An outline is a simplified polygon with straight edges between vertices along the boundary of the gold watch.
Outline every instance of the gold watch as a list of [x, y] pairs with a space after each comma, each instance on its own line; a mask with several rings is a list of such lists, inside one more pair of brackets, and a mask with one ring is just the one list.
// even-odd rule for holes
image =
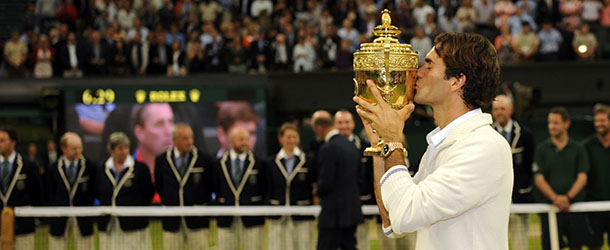
[[386, 157], [387, 157], [395, 150], [400, 149], [404, 152], [402, 153], [406, 153], [406, 150], [401, 142], [387, 142], [389, 143], [385, 143], [382, 147], [381, 154], [381, 156]]

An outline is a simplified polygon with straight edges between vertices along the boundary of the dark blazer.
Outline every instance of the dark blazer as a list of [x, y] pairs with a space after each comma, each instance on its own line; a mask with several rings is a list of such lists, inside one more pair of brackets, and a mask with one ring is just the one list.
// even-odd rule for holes
[[112, 59], [112, 53], [113, 48], [108, 45], [105, 40], [101, 40], [99, 45], [100, 53], [100, 59], [104, 59], [104, 65], [97, 65], [91, 64], [91, 59], [95, 58], [94, 45], [91, 43], [87, 44], [84, 51], [84, 69], [85, 73], [92, 74], [103, 74], [107, 72], [107, 67]]
[[[285, 159], [281, 158], [279, 153], [272, 156], [267, 160], [267, 175], [268, 191], [271, 205], [284, 206], [287, 202], [292, 206], [313, 205], [313, 184], [315, 181], [315, 165], [312, 158], [306, 156], [303, 151], [298, 157], [293, 170], [289, 175], [285, 166]], [[313, 220], [314, 216], [292, 216], [296, 220]], [[281, 218], [281, 216], [273, 216], [269, 218], [276, 219]]]
[[[515, 120], [513, 120], [513, 125], [509, 144], [511, 148], [513, 159], [514, 183], [513, 187], [512, 202], [515, 203], [533, 203], [535, 200], [532, 192], [533, 186], [532, 179], [533, 181], [533, 172], [532, 168], [535, 150], [534, 138], [532, 133], [526, 128], [522, 126]], [[495, 122], [493, 126], [496, 130], [500, 126]]]
[[[150, 171], [144, 163], [134, 161], [135, 163], [131, 166], [125, 166], [126, 170], [122, 172], [121, 177], [115, 187], [115, 176], [110, 167], [104, 164], [97, 168], [95, 175], [95, 195], [102, 206], [145, 206], [151, 204], [151, 200], [155, 192], [154, 186], [151, 179]], [[119, 217], [119, 223], [122, 230], [127, 231], [142, 229], [148, 226], [148, 217]], [[98, 229], [105, 232], [111, 218], [108, 216], [102, 216], [98, 222]]]
[[359, 154], [360, 166], [360, 180], [359, 184], [360, 190], [360, 199], [363, 204], [371, 205], [376, 203], [374, 191], [373, 163], [372, 157], [364, 156], [364, 150], [370, 146], [369, 142], [361, 140], [357, 135], [353, 135], [353, 139], [352, 143], [355, 145], [358, 150]]
[[[224, 154], [221, 158], [217, 160], [213, 175], [214, 185], [214, 190], [219, 205], [226, 206], [241, 206], [262, 205], [265, 203], [264, 199], [267, 194], [266, 189], [267, 185], [266, 180], [266, 166], [265, 161], [257, 157], [250, 151], [244, 163], [244, 173], [241, 180], [237, 186], [233, 184], [231, 175], [232, 163], [228, 152]], [[265, 216], [249, 216], [241, 218], [245, 227], [251, 227], [265, 224]], [[217, 217], [218, 227], [227, 228], [231, 226], [234, 217], [227, 216]]]
[[[156, 189], [160, 196], [163, 205], [174, 206], [207, 205], [211, 200], [212, 185], [211, 180], [212, 161], [209, 156], [196, 148], [189, 155], [189, 162], [183, 176], [181, 176], [174, 158], [174, 147], [171, 147], [155, 159], [155, 183]], [[182, 218], [184, 218], [187, 227], [193, 229], [204, 228], [208, 228], [209, 224], [209, 217], [168, 217], [162, 219], [163, 230], [175, 232], [179, 230]]]
[[321, 199], [321, 211], [318, 224], [320, 228], [344, 228], [354, 226], [362, 222], [362, 214], [360, 196], [356, 190], [359, 190], [358, 181], [359, 183], [360, 153], [351, 141], [338, 134], [331, 137], [329, 141], [323, 145], [320, 149], [318, 157], [318, 188], [317, 192]]
[[[43, 191], [42, 182], [39, 175], [38, 169], [35, 165], [24, 158], [18, 153], [12, 165], [12, 169], [10, 173], [10, 182], [6, 193], [0, 192], [0, 198], [1, 202], [0, 206], [0, 210], [7, 206], [13, 207], [22, 206], [40, 205], [43, 198]], [[17, 235], [33, 233], [35, 230], [34, 218], [30, 217], [17, 217], [15, 220], [15, 227], [14, 231], [16, 236]]]
[[[46, 178], [46, 193], [49, 206], [93, 206], [94, 196], [94, 174], [96, 166], [86, 160], [84, 156], [79, 159], [76, 179], [72, 185], [71, 185], [65, 172], [65, 166], [64, 157], [62, 156], [56, 162], [49, 166], [48, 171], [45, 176]], [[51, 235], [56, 236], [64, 236], [67, 220], [66, 216], [61, 218], [49, 218], [50, 230]], [[78, 217], [77, 221], [80, 231], [83, 236], [93, 235], [93, 219], [90, 217]]]
[[[62, 70], [71, 70], [69, 51], [68, 46], [68, 42], [65, 42], [60, 49], [58, 57], [61, 67]], [[83, 69], [84, 64], [85, 60], [85, 54], [83, 50], [82, 45], [78, 42], [76, 42], [75, 49], [77, 60], [78, 61], [77, 66], [78, 69]]]
[[[171, 63], [171, 57], [172, 51], [171, 47], [165, 44], [159, 44], [155, 43], [150, 45], [149, 54], [150, 62], [147, 70], [149, 74], [165, 74], [167, 70], [167, 66]], [[165, 48], [165, 56], [166, 60], [164, 64], [163, 64], [159, 61], [160, 53], [159, 47], [162, 46]]]

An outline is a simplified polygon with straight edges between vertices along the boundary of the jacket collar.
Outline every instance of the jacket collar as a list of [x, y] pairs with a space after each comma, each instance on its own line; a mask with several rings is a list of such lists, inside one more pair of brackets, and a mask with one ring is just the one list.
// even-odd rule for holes
[[325, 137], [324, 140], [325, 142], [329, 142], [332, 137], [339, 134], [339, 131], [336, 129], [331, 130]]
[[429, 145], [433, 145], [436, 148], [452, 134], [452, 132], [458, 128], [467, 121], [471, 118], [482, 114], [481, 108], [477, 108], [470, 111], [462, 115], [454, 120], [442, 129], [439, 127], [436, 128], [426, 136]]
[[[276, 158], [283, 159], [287, 158], [286, 152], [285, 151], [283, 147], [279, 152]], [[293, 151], [293, 155], [297, 157], [298, 159], [302, 153], [302, 151], [297, 147], [295, 147]]]

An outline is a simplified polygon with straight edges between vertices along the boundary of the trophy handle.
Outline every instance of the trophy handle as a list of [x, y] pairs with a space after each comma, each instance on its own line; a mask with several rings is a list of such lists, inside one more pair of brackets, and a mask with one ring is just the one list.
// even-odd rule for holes
[[356, 79], [354, 78], [353, 77], [354, 87], [355, 85], [354, 90], [354, 94], [355, 96], [359, 96], [360, 93], [358, 83]]

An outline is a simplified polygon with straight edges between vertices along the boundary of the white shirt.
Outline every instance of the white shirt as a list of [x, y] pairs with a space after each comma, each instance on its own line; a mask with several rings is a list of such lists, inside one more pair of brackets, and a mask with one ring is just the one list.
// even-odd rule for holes
[[381, 191], [383, 202], [389, 213], [391, 224], [389, 234], [400, 234], [406, 232], [418, 231], [416, 249], [433, 250], [449, 249], [464, 250], [478, 250], [499, 249], [508, 250], [508, 221], [512, 191], [513, 180], [512, 157], [510, 148], [505, 139], [491, 127], [492, 121], [490, 114], [482, 114], [476, 109], [463, 115], [442, 129], [437, 128], [426, 137], [430, 144], [417, 174], [412, 178], [405, 166], [394, 166], [383, 175], [381, 181]]
[[75, 44], [68, 43], [67, 48], [68, 46], [69, 58], [70, 66], [73, 67], [77, 67], [78, 63], [78, 61], [76, 53], [76, 48]]
[[134, 158], [130, 155], [128, 155], [126, 159], [123, 163], [123, 167], [120, 172], [117, 172], [117, 169], [114, 163], [114, 159], [112, 156], [108, 158], [106, 162], [105, 163], [106, 168], [110, 168], [111, 170], [115, 175], [115, 185], [119, 183], [121, 177], [120, 173], [125, 171], [128, 168], [134, 167], [135, 166], [135, 162]]
[[245, 160], [247, 156], [247, 152], [244, 152], [240, 154], [237, 154], [232, 148], [230, 151], [230, 157], [231, 161], [233, 161], [237, 158], [239, 158], [239, 159], [242, 163], [246, 161]]
[[339, 130], [338, 129], [334, 129], [332, 130], [325, 136], [324, 140], [326, 143], [329, 142], [330, 139], [334, 136], [338, 134], [339, 134]]

